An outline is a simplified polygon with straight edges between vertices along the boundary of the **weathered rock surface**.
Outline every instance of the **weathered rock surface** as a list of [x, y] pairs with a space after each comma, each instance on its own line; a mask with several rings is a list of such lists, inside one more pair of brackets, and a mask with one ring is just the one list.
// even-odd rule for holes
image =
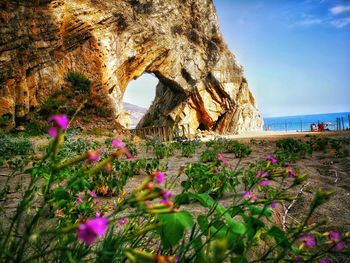
[[154, 103], [138, 126], [170, 124], [175, 122], [189, 124], [192, 131], [198, 128], [217, 131], [221, 133], [262, 129], [262, 119], [243, 74], [243, 70], [225, 44], [221, 34], [212, 0], [48, 0], [0, 0], [0, 113], [3, 127], [14, 126], [17, 121], [26, 117], [29, 111], [39, 107], [48, 97], [61, 88], [64, 81], [64, 75], [70, 70], [78, 71], [86, 75], [92, 82], [93, 94], [103, 97], [113, 104], [118, 121], [122, 123], [124, 114], [122, 98], [128, 82], [146, 72], [155, 74], [159, 80]]

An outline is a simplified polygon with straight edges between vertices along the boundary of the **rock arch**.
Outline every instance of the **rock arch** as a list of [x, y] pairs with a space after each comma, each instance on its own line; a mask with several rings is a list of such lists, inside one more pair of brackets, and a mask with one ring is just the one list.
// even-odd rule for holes
[[90, 0], [84, 1], [64, 0], [26, 1], [22, 0], [10, 1], [0, 0], [1, 41], [0, 46], [0, 115], [11, 114], [13, 126], [15, 118], [23, 117], [34, 107], [39, 107], [44, 98], [62, 85], [64, 74], [70, 69], [84, 72], [92, 81], [97, 95], [106, 97], [113, 105], [116, 116], [123, 116], [122, 97], [128, 82], [146, 72], [154, 73], [159, 80], [155, 101], [140, 126], [166, 124], [175, 122], [189, 123], [192, 131], [199, 128], [216, 131], [222, 133], [262, 129], [262, 119], [243, 73], [243, 70], [227, 47], [222, 38], [218, 24], [214, 5], [211, 0], [107, 0]]

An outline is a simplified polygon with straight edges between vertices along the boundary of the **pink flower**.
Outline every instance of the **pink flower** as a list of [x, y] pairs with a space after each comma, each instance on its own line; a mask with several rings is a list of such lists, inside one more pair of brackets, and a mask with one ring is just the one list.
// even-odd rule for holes
[[89, 151], [87, 154], [87, 162], [91, 164], [96, 162], [100, 160], [100, 151]]
[[267, 158], [267, 160], [271, 162], [272, 164], [276, 164], [277, 162], [277, 161], [273, 155], [269, 155]]
[[97, 196], [93, 191], [89, 191], [89, 195], [93, 198], [96, 198]]
[[96, 218], [101, 217], [102, 213], [98, 211], [97, 210], [95, 214]]
[[155, 174], [155, 178], [158, 185], [159, 183], [159, 185], [163, 183], [165, 179], [165, 173], [160, 171], [157, 171]]
[[128, 218], [123, 218], [119, 220], [118, 223], [119, 226], [122, 226], [128, 223], [129, 222]]
[[225, 157], [223, 153], [218, 153], [217, 156], [218, 160], [219, 160], [224, 163], [228, 163], [228, 161]]
[[77, 202], [77, 206], [78, 205], [82, 203], [83, 203], [83, 201], [80, 196], [78, 196], [76, 202]]
[[130, 152], [128, 150], [125, 145], [121, 140], [115, 139], [113, 140], [112, 141], [112, 145], [113, 147], [117, 147], [121, 149], [121, 150], [126, 156], [128, 160], [130, 160], [134, 159], [134, 155], [133, 157]]
[[82, 240], [87, 244], [89, 245], [93, 243], [97, 237], [100, 237], [105, 235], [107, 229], [108, 219], [103, 217], [97, 217], [99, 218], [92, 219], [88, 219], [85, 224], [80, 224], [79, 227], [77, 234], [78, 239]]
[[113, 139], [112, 141], [112, 145], [113, 147], [124, 148], [125, 146], [125, 145], [122, 141], [117, 139]]
[[162, 192], [162, 203], [164, 204], [168, 204], [169, 199], [174, 195], [170, 192], [171, 191], [165, 190], [163, 191]]
[[270, 180], [266, 179], [267, 180], [263, 180], [259, 182], [259, 184], [262, 188], [263, 187], [270, 184]]
[[249, 191], [244, 194], [243, 199], [249, 201], [253, 202], [257, 200], [257, 198], [253, 192]]
[[262, 173], [262, 171], [258, 171], [257, 176], [256, 174], [256, 178], [262, 177], [263, 178], [268, 177], [268, 172], [266, 172]]
[[298, 239], [307, 245], [309, 247], [314, 247], [316, 245], [316, 241], [313, 235], [311, 234], [306, 234], [302, 236]]
[[66, 130], [68, 126], [69, 122], [69, 120], [67, 116], [63, 114], [58, 114], [60, 115], [54, 115], [48, 118], [49, 123], [50, 122], [53, 122], [53, 126], [49, 128], [48, 133], [51, 137], [57, 137], [57, 136], [59, 129]]
[[331, 263], [331, 261], [329, 259], [325, 258], [322, 259], [318, 262], [321, 263]]
[[133, 160], [134, 158], [134, 156], [125, 148], [122, 149], [123, 152], [126, 156], [128, 160]]

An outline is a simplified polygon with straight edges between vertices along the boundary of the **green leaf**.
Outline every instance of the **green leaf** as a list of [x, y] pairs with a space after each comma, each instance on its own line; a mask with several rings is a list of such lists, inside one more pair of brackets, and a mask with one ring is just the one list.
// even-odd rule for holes
[[54, 196], [57, 201], [62, 200], [68, 200], [69, 198], [69, 196], [68, 191], [67, 193], [64, 189], [60, 188], [56, 188], [58, 189], [55, 189], [53, 195], [54, 193]]
[[208, 219], [207, 217], [203, 215], [199, 215], [197, 219], [197, 221], [201, 230], [203, 234], [207, 235], [208, 231], [208, 225], [209, 227]]
[[247, 230], [245, 225], [241, 222], [234, 220], [228, 212], [223, 206], [219, 205], [216, 208], [217, 212], [221, 215], [223, 215], [226, 221], [229, 226], [231, 231], [236, 234], [240, 234], [243, 235]]
[[248, 260], [243, 256], [238, 256], [236, 257], [232, 257], [231, 259], [231, 263], [248, 263]]
[[185, 204], [189, 204], [190, 202], [190, 198], [189, 193], [181, 193], [183, 194], [176, 195], [174, 199], [176, 204], [179, 205]]
[[215, 204], [215, 200], [206, 193], [199, 194], [195, 194], [191, 193], [190, 196], [194, 199], [198, 200], [200, 202], [202, 206], [207, 207], [211, 207]]
[[185, 211], [181, 211], [176, 213], [162, 214], [158, 216], [158, 218], [162, 224], [159, 230], [164, 248], [167, 249], [175, 245], [182, 239], [185, 229], [192, 228], [194, 223], [192, 216], [189, 212]]
[[282, 247], [287, 248], [291, 246], [291, 245], [287, 238], [282, 230], [275, 226], [272, 226], [267, 233], [268, 236], [274, 237], [275, 240], [277, 244], [281, 245]]
[[267, 207], [258, 207], [254, 205], [250, 205], [249, 207], [248, 205], [249, 210], [251, 211], [252, 215], [258, 215], [263, 214], [266, 218], [270, 218], [272, 215], [272, 214], [271, 210]]

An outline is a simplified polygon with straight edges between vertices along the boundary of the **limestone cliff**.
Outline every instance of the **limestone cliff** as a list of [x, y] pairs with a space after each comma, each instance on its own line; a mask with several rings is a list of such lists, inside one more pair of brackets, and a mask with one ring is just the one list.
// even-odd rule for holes
[[93, 94], [103, 97], [112, 104], [119, 122], [122, 122], [123, 110], [122, 97], [129, 81], [147, 72], [155, 74], [159, 80], [154, 103], [138, 126], [145, 126], [174, 123], [189, 123], [192, 131], [198, 128], [217, 131], [221, 133], [262, 129], [262, 119], [243, 74], [243, 70], [225, 44], [221, 35], [214, 6], [212, 0], [0, 0], [0, 114], [3, 127], [14, 126], [17, 120], [25, 118], [30, 111], [40, 107], [47, 98], [62, 87], [65, 74], [71, 70], [84, 73], [92, 82]]

